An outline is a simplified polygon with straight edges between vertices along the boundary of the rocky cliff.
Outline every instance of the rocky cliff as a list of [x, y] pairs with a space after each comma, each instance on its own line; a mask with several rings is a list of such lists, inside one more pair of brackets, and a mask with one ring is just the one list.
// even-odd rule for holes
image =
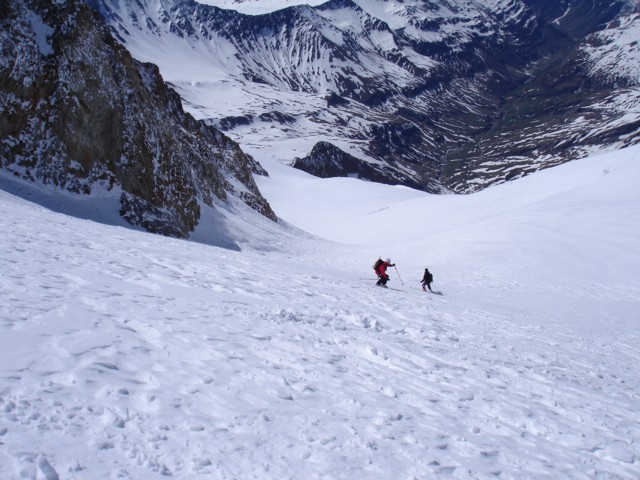
[[221, 132], [196, 120], [183, 110], [178, 94], [165, 84], [156, 66], [138, 61], [113, 37], [100, 16], [80, 0], [53, 2], [42, 0], [13, 0], [0, 2], [0, 40], [0, 157], [3, 169], [20, 178], [83, 195], [106, 189], [120, 194], [120, 214], [131, 224], [155, 233], [187, 238], [199, 222], [202, 205], [214, 206], [235, 197], [275, 222], [275, 215], [256, 187], [252, 175], [267, 173], [234, 142]]

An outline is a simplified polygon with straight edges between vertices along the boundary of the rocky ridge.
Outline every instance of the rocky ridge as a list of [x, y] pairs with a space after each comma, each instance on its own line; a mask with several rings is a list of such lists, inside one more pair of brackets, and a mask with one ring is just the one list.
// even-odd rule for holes
[[48, 2], [41, 0], [17, 0], [2, 4], [1, 26], [0, 77], [1, 110], [0, 123], [0, 156], [3, 169], [16, 177], [83, 195], [99, 191], [120, 192], [121, 216], [133, 225], [163, 235], [187, 238], [199, 223], [202, 205], [218, 206], [236, 198], [275, 222], [276, 217], [254, 182], [252, 174], [267, 174], [254, 159], [242, 152], [238, 144], [216, 129], [196, 120], [183, 110], [179, 95], [165, 84], [156, 65], [138, 62], [114, 37], [100, 16], [82, 1]]

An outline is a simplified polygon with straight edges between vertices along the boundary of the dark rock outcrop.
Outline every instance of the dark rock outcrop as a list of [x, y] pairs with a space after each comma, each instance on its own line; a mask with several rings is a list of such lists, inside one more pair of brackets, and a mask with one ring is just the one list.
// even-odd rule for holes
[[97, 190], [119, 191], [121, 196], [121, 215], [132, 224], [155, 233], [186, 238], [199, 222], [202, 204], [213, 206], [232, 195], [275, 222], [275, 215], [256, 187], [252, 174], [266, 174], [263, 169], [234, 142], [220, 132], [184, 112], [179, 95], [165, 84], [156, 66], [136, 61], [112, 35], [100, 16], [79, 0], [52, 2], [41, 0], [17, 0], [1, 4], [0, 90], [2, 114], [0, 118], [0, 154], [2, 168], [21, 178], [85, 195]]
[[385, 164], [375, 165], [357, 158], [342, 150], [330, 143], [326, 142], [318, 142], [313, 148], [310, 154], [303, 158], [296, 158], [292, 165], [295, 168], [299, 169], [316, 176], [325, 178], [332, 177], [352, 177], [387, 184], [404, 184], [416, 188], [416, 186], [409, 177], [396, 181], [390, 179], [388, 168]]

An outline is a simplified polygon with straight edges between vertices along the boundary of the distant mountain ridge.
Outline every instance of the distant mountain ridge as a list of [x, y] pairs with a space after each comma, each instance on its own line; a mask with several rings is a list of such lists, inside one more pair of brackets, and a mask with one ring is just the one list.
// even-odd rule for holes
[[184, 112], [179, 96], [165, 84], [156, 66], [135, 61], [126, 49], [114, 39], [100, 17], [83, 2], [75, 0], [55, 3], [37, 0], [19, 0], [3, 6], [0, 60], [0, 91], [3, 101], [0, 125], [0, 153], [3, 169], [19, 178], [85, 195], [97, 191], [120, 192], [120, 215], [133, 225], [155, 233], [187, 238], [200, 222], [202, 207], [219, 205], [234, 198], [245, 203], [266, 217], [276, 221], [276, 216], [258, 190], [252, 175], [267, 173], [233, 141], [221, 132]]
[[[206, 114], [206, 121], [224, 128], [240, 142], [247, 133], [279, 126], [291, 136], [311, 136], [332, 144], [364, 163], [388, 183], [401, 183], [434, 192], [443, 191], [469, 192], [580, 156], [598, 148], [615, 148], [640, 142], [638, 73], [630, 72], [612, 83], [606, 60], [596, 69], [597, 43], [620, 49], [621, 29], [638, 29], [637, 2], [614, 0], [518, 0], [464, 1], [333, 0], [315, 6], [295, 5], [261, 15], [248, 15], [187, 0], [144, 0], [128, 5], [110, 0], [91, 1], [136, 55], [146, 54], [135, 46], [156, 38], [168, 44], [185, 41], [197, 48], [216, 50], [211, 63], [223, 62], [231, 81], [253, 82], [281, 92], [298, 92], [327, 98], [323, 108], [310, 107], [305, 111], [281, 101], [276, 111], [270, 102], [256, 100], [253, 107], [237, 116]], [[346, 175], [355, 173], [326, 158], [328, 164], [316, 170], [324, 159], [312, 154], [293, 163], [313, 174]], [[637, 49], [625, 52], [627, 65], [639, 64]], [[261, 121], [261, 116], [277, 115], [290, 119], [285, 123]]]

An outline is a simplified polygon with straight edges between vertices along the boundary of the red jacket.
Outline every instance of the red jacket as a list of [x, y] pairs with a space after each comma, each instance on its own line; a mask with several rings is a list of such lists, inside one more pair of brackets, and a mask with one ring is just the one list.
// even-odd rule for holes
[[387, 277], [386, 270], [389, 266], [393, 266], [396, 264], [392, 264], [387, 262], [384, 262], [379, 266], [377, 274], [384, 277]]

